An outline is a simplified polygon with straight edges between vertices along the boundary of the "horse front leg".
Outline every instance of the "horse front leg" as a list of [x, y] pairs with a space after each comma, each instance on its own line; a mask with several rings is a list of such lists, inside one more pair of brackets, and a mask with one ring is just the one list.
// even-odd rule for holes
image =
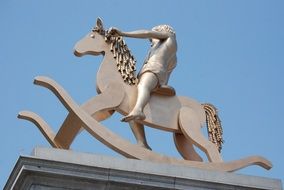
[[[54, 81], [46, 77], [37, 77], [34, 82], [35, 84], [43, 86], [51, 90], [59, 99], [62, 103], [69, 111], [69, 113], [56, 135], [53, 131], [51, 127], [39, 116], [33, 112], [25, 111], [19, 113], [19, 118], [28, 120], [34, 123], [40, 130], [53, 147], [59, 148], [68, 149], [76, 136], [82, 128], [82, 122], [73, 112], [70, 106], [74, 102], [64, 89]], [[110, 116], [115, 111], [113, 111], [122, 101], [124, 96], [124, 92], [121, 87], [117, 84], [110, 84], [105, 90], [104, 92], [84, 103], [80, 108], [81, 109], [98, 121], [104, 120]]]
[[[73, 141], [78, 134], [83, 130], [82, 123], [74, 113], [70, 112], [67, 116], [60, 128], [55, 137], [55, 142], [61, 146], [60, 148], [69, 149], [70, 146]], [[87, 112], [90, 110], [86, 110], [86, 107], [82, 106], [81, 107], [82, 109], [86, 111], [89, 115], [92, 115], [95, 120], [100, 121], [104, 120], [111, 116], [114, 112], [114, 110], [109, 110], [92, 112]], [[98, 98], [95, 97], [90, 100], [93, 103], [95, 103], [95, 100], [99, 100], [104, 94], [100, 94]]]
[[141, 124], [132, 120], [133, 121], [129, 121], [129, 124], [134, 135], [136, 139], [137, 143], [137, 145], [141, 146], [142, 147], [147, 149], [152, 150], [150, 146], [148, 145], [145, 134], [144, 126]]
[[[120, 87], [118, 90], [118, 85], [116, 84], [111, 84], [100, 94], [92, 98], [83, 104], [81, 107], [87, 114], [92, 116], [95, 120], [100, 121], [104, 120], [111, 116], [114, 112], [114, 109], [120, 104], [123, 99], [124, 95], [124, 91], [122, 91]], [[68, 149], [76, 136], [83, 129], [82, 124], [82, 123], [78, 117], [71, 112], [70, 112], [62, 125], [59, 130], [55, 137], [56, 142], [59, 142], [64, 148]]]

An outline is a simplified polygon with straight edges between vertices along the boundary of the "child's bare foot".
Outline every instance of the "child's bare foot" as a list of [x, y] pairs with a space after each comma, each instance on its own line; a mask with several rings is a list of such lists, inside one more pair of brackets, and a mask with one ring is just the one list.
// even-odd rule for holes
[[132, 111], [132, 112], [128, 114], [128, 115], [121, 119], [122, 122], [128, 122], [132, 120], [144, 120], [146, 118], [145, 114], [141, 111]]

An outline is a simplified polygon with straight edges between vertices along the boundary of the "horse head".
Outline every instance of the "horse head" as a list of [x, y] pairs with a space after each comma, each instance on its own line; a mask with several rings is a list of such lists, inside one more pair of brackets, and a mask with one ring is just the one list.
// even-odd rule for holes
[[99, 18], [97, 18], [96, 26], [92, 29], [92, 31], [79, 41], [77, 42], [74, 48], [74, 53], [76, 56], [91, 55], [99, 55], [104, 53], [105, 52], [107, 43], [105, 41], [105, 31], [103, 27], [103, 23], [101, 19]]

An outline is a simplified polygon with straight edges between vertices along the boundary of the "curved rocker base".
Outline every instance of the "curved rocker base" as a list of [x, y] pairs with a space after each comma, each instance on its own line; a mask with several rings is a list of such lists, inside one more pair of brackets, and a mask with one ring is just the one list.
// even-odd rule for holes
[[[125, 157], [143, 160], [147, 160], [155, 162], [179, 165], [194, 167], [202, 169], [223, 171], [232, 172], [251, 165], [257, 165], [266, 169], [270, 169], [272, 165], [269, 161], [262, 157], [258, 156], [253, 156], [229, 162], [204, 162], [184, 160], [173, 158], [159, 154], [134, 144], [122, 138], [105, 127], [94, 118], [92, 116], [87, 109], [82, 106], [77, 105], [64, 89], [53, 80], [46, 77], [37, 77], [35, 80], [35, 84], [43, 86], [51, 90], [59, 99], [69, 112], [69, 116], [78, 121], [79, 121], [80, 125], [76, 131], [78, 132], [81, 126], [97, 139], [104, 144], [115, 151], [125, 156]], [[52, 130], [45, 121], [36, 114], [28, 111], [19, 112], [19, 118], [28, 120], [35, 124], [53, 147], [68, 149], [75, 135], [73, 134], [69, 144], [62, 145], [56, 138], [56, 136]], [[113, 102], [113, 108], [119, 104], [118, 102]], [[122, 95], [117, 99], [122, 99], [124, 95]], [[109, 88], [110, 90], [116, 87], [114, 86]], [[102, 110], [98, 108], [98, 111]]]

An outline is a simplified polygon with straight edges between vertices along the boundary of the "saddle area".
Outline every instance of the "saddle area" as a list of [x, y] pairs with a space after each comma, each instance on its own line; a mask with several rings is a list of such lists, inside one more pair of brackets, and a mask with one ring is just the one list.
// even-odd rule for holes
[[[170, 97], [168, 92], [167, 95], [153, 92], [148, 104], [147, 103], [144, 109], [144, 114], [146, 115], [146, 119], [138, 122], [150, 127], [170, 132], [181, 132], [177, 122], [178, 120], [179, 111], [183, 106], [191, 108], [196, 111], [200, 125], [204, 124], [206, 119], [204, 110], [200, 103], [193, 99], [188, 97], [178, 96], [172, 95], [174, 92], [167, 89], [171, 94]], [[127, 113], [129, 110], [128, 105], [123, 105], [121, 104], [117, 110], [120, 114]], [[165, 92], [163, 88], [158, 92]]]
[[158, 87], [153, 90], [153, 93], [164, 96], [175, 96], [176, 94], [175, 89], [173, 87], [166, 85], [162, 85]]

